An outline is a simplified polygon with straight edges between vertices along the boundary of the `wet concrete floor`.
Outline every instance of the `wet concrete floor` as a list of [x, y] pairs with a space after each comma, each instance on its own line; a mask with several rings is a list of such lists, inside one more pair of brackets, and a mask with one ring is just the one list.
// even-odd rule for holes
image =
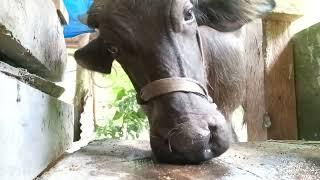
[[175, 179], [180, 180], [198, 179], [203, 180], [210, 180], [217, 179], [226, 180], [230, 179], [235, 180], [267, 179], [284, 180], [320, 180], [320, 142], [288, 141], [276, 141], [262, 142], [242, 143], [233, 145], [232, 148], [220, 157], [199, 165], [187, 165], [183, 166], [162, 164], [154, 163], [151, 158], [149, 143], [145, 141], [127, 141], [105, 140], [103, 141], [94, 141], [87, 146], [72, 154], [67, 154], [63, 157], [51, 168], [42, 174], [37, 180], [107, 180], [118, 179], [131, 180], [156, 179], [171, 180]]

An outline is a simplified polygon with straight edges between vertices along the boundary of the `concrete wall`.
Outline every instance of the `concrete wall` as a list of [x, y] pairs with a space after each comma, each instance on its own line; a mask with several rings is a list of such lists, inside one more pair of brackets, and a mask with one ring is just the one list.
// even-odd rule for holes
[[62, 78], [65, 64], [67, 56], [63, 33], [63, 28], [60, 23], [56, 8], [51, 0], [0, 0], [0, 54], [5, 54], [11, 62], [17, 66], [25, 68], [30, 72], [38, 75], [53, 81], [60, 81]]
[[73, 138], [73, 106], [65, 103], [25, 84], [10, 76], [0, 73], [0, 81], [1, 85], [0, 96], [0, 142], [1, 146], [0, 151], [0, 180], [7, 180], [33, 179], [43, 171], [47, 166], [58, 158], [71, 145]]
[[63, 34], [63, 28], [55, 6], [52, 0], [0, 0], [0, 60], [7, 63], [0, 63], [0, 160], [0, 180], [12, 179], [16, 180], [25, 179], [29, 180], [35, 178], [52, 163], [58, 159], [72, 144], [74, 135], [74, 111], [72, 103], [67, 103], [59, 100], [59, 96], [67, 89], [53, 83], [64, 80], [67, 52]]

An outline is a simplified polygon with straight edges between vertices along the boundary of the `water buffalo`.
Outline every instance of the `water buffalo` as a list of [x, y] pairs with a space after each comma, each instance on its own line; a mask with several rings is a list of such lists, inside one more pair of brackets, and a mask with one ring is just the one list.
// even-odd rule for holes
[[275, 7], [275, 0], [135, 0], [96, 0], [86, 15], [81, 17], [89, 26], [99, 31], [99, 36], [84, 47], [75, 52], [75, 57], [78, 64], [90, 70], [103, 73], [110, 73], [113, 60], [117, 60], [126, 72], [138, 93], [137, 100], [143, 107], [148, 117], [150, 128], [150, 142], [154, 155], [160, 162], [173, 163], [199, 163], [220, 155], [228, 149], [231, 139], [230, 127], [228, 121], [230, 114], [242, 101], [244, 92], [245, 70], [245, 59], [241, 56], [243, 48], [239, 35], [240, 27], [256, 18], [260, 18]]

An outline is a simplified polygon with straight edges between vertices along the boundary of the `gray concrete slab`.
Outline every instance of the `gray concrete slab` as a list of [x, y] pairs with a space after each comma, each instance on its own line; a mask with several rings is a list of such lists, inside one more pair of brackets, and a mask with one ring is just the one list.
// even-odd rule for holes
[[262, 142], [242, 143], [233, 145], [232, 148], [220, 157], [212, 160], [201, 165], [185, 166], [158, 164], [152, 161], [149, 145], [148, 141], [126, 141], [106, 140], [104, 141], [96, 141], [76, 152], [71, 154], [67, 154], [50, 169], [42, 174], [37, 180], [83, 180], [122, 179], [127, 180], [150, 179], [162, 179], [166, 180], [177, 179], [199, 179], [203, 180], [222, 179], [242, 180], [261, 179], [280, 179], [291, 180], [295, 179], [310, 180], [316, 180], [320, 179], [320, 143], [314, 142]]
[[59, 86], [52, 82], [33, 74], [30, 74], [27, 70], [20, 68], [16, 68], [5, 63], [0, 61], [0, 71], [8, 76], [14, 77], [15, 78], [20, 81], [29, 85], [32, 87], [37, 89], [43, 92], [56, 98], [59, 98], [65, 90], [63, 87]]
[[1, 9], [0, 14], [0, 54], [3, 54], [7, 56], [11, 62], [18, 66], [29, 70], [30, 73], [36, 74], [53, 81], [61, 81], [67, 56], [66, 47], [64, 40], [63, 29], [58, 16], [55, 6], [51, 0], [1, 0], [0, 5]]
[[31, 87], [15, 78], [4, 74], [0, 72], [0, 160], [0, 180], [29, 180], [34, 178], [38, 175], [52, 162], [62, 155], [71, 144], [73, 139], [73, 106], [65, 103], [36, 89]]

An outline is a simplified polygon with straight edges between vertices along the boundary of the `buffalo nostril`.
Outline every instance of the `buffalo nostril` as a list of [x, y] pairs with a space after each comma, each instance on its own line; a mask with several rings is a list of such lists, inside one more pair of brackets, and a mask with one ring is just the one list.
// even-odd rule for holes
[[211, 134], [215, 134], [217, 131], [218, 127], [215, 125], [209, 125], [208, 128], [209, 129]]
[[212, 143], [215, 141], [215, 137], [217, 132], [217, 126], [211, 125], [208, 126], [210, 133], [210, 135], [209, 142]]
[[164, 140], [164, 144], [168, 147], [169, 152], [173, 152], [173, 151], [170, 140], [169, 138]]
[[220, 155], [226, 151], [229, 147], [229, 143], [227, 131], [220, 126], [218, 125], [210, 125], [209, 123], [208, 128], [210, 132], [209, 144], [211, 152], [212, 153], [205, 152], [205, 153], [214, 157], [216, 157]]

